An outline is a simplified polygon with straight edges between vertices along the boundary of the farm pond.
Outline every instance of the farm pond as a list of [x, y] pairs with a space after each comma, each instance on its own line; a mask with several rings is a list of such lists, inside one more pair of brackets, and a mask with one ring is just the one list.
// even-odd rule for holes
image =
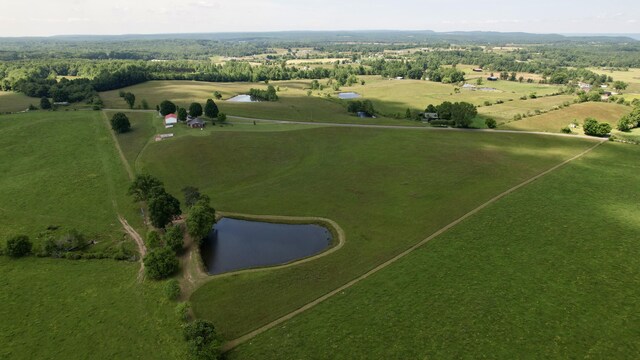
[[244, 103], [253, 102], [258, 102], [260, 101], [256, 99], [249, 95], [243, 94], [241, 95], [237, 95], [225, 101], [232, 102], [240, 102]]
[[341, 99], [351, 99], [360, 98], [361, 96], [360, 94], [353, 92], [341, 92], [343, 93], [339, 93], [338, 96]]
[[332, 236], [329, 230], [319, 225], [311, 224], [286, 224], [244, 220], [229, 218], [222, 218], [215, 225], [200, 247], [201, 255], [208, 273], [214, 275], [245, 269], [278, 265], [287, 263], [317, 254], [328, 248], [332, 241]]

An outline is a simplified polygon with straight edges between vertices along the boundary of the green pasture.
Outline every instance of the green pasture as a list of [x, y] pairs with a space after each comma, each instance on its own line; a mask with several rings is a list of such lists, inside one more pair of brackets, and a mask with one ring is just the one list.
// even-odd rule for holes
[[[486, 101], [494, 103], [498, 100], [507, 101], [511, 99], [517, 101], [521, 96], [535, 93], [540, 96], [549, 94], [559, 91], [559, 86], [531, 84], [504, 81], [490, 82], [486, 81], [480, 87], [496, 88], [496, 91], [476, 91], [461, 89], [459, 94], [454, 91], [455, 86], [451, 84], [445, 84], [421, 80], [399, 80], [382, 78], [378, 76], [364, 76], [360, 79], [365, 80], [365, 86], [357, 84], [351, 87], [343, 87], [341, 91], [353, 91], [362, 95], [364, 99], [368, 99], [374, 102], [375, 108], [383, 114], [391, 115], [395, 114], [404, 115], [407, 108], [423, 111], [430, 104], [436, 105], [446, 101], [455, 102], [466, 101], [480, 106]], [[469, 82], [475, 85], [474, 81]]]
[[131, 242], [125, 238], [117, 218], [118, 213], [126, 216], [133, 225], [137, 225], [139, 216], [132, 201], [126, 194], [129, 180], [115, 148], [109, 129], [100, 112], [86, 111], [73, 111], [43, 112], [33, 112], [0, 116], [0, 171], [3, 175], [0, 179], [0, 239], [19, 234], [27, 234], [39, 245], [38, 235], [49, 227], [60, 227], [59, 233], [71, 229], [77, 229], [98, 242], [92, 249], [101, 251], [120, 246], [132, 246]]
[[530, 116], [536, 114], [536, 110], [542, 112], [552, 110], [553, 108], [561, 106], [567, 102], [572, 104], [575, 97], [571, 95], [559, 95], [532, 99], [522, 100], [518, 99], [500, 104], [497, 104], [489, 106], [483, 106], [478, 109], [479, 114], [493, 118], [498, 122], [498, 124], [511, 122], [517, 114]]
[[[568, 107], [558, 110], [512, 122], [500, 126], [500, 128], [507, 129], [529, 131], [542, 131], [560, 133], [561, 129], [569, 125], [575, 120], [581, 125], [587, 117], [592, 117], [601, 122], [606, 122], [612, 125], [614, 129], [619, 119], [624, 115], [630, 112], [632, 108], [622, 105], [608, 103], [592, 102], [585, 102], [587, 103], [574, 104]], [[574, 132], [584, 134], [582, 128], [573, 129]]]
[[292, 310], [339, 286], [414, 244], [498, 193], [542, 171], [592, 145], [592, 141], [513, 134], [469, 133], [444, 133], [433, 131], [339, 128], [325, 128], [282, 132], [258, 132], [244, 131], [214, 132], [207, 136], [186, 136], [150, 144], [140, 158], [138, 170], [147, 171], [162, 179], [170, 192], [177, 194], [186, 185], [196, 186], [210, 197], [217, 210], [254, 214], [327, 217], [336, 221], [346, 230], [347, 242], [340, 251], [312, 262], [289, 268], [240, 275], [209, 282], [192, 296], [195, 314], [214, 321], [228, 339], [239, 336]]
[[29, 105], [40, 106], [40, 99], [36, 98], [32, 98], [27, 96], [20, 93], [5, 91], [0, 91], [0, 113], [26, 111], [29, 107]]
[[606, 143], [588, 155], [503, 198], [403, 259], [312, 309], [253, 339], [230, 354], [229, 359], [366, 359], [517, 358], [550, 359], [583, 358], [634, 359], [640, 356], [640, 251], [638, 244], [640, 222], [637, 210], [640, 194], [626, 185], [638, 183], [640, 146]]
[[[266, 89], [267, 85], [263, 83], [218, 83], [187, 81], [152, 81], [128, 87], [122, 90], [134, 93], [138, 102], [145, 98], [152, 108], [164, 100], [170, 100], [182, 107], [188, 107], [190, 103], [195, 102], [205, 103], [206, 99], [213, 97], [213, 92], [218, 91], [223, 95], [222, 100], [215, 100], [221, 112], [231, 115], [254, 118], [284, 120], [361, 123], [376, 124], [415, 125], [416, 123], [412, 121], [383, 118], [371, 119], [361, 119], [348, 113], [346, 109], [346, 101], [339, 100], [334, 96], [328, 99], [324, 93], [316, 92], [311, 96], [307, 96], [307, 91], [310, 87], [311, 81], [307, 80], [291, 81], [273, 81], [269, 83], [280, 89], [278, 93], [280, 99], [275, 102], [236, 103], [225, 101], [239, 94], [246, 94], [252, 88]], [[118, 96], [119, 90], [100, 93], [106, 108], [121, 109], [127, 108], [126, 103]]]
[[136, 281], [137, 263], [118, 262], [111, 260], [73, 260], [27, 258], [16, 260], [0, 257], [0, 320], [0, 358], [7, 359], [184, 359], [186, 348], [181, 336], [180, 324], [174, 312], [175, 303], [163, 300], [163, 283], [149, 282], [141, 284]]

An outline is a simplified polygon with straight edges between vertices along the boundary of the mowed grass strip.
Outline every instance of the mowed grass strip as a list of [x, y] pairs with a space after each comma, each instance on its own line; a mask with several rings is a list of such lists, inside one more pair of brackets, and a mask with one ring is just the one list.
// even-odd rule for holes
[[186, 346], [182, 339], [179, 321], [174, 312], [174, 303], [164, 300], [163, 283], [149, 282], [141, 284], [136, 281], [137, 264], [108, 260], [74, 261], [68, 260], [27, 258], [16, 260], [0, 257], [0, 320], [0, 359], [184, 359]]
[[[612, 125], [614, 129], [619, 119], [624, 115], [630, 112], [632, 108], [627, 106], [609, 103], [593, 102], [585, 102], [587, 103], [574, 104], [566, 108], [508, 123], [499, 127], [502, 129], [506, 129], [528, 131], [543, 131], [547, 132], [560, 133], [562, 128], [569, 126], [574, 120], [581, 126], [587, 117], [592, 117], [601, 122], [606, 122]], [[584, 134], [582, 127], [578, 129], [573, 129], [573, 131], [582, 135]]]
[[229, 359], [291, 359], [454, 358], [604, 358], [631, 359], [640, 357], [640, 248], [638, 244], [640, 218], [637, 211], [640, 193], [617, 185], [637, 183], [640, 169], [635, 160], [640, 154], [640, 148], [629, 145], [606, 143], [587, 155], [499, 201], [395, 264], [314, 308], [240, 346], [230, 354]]
[[[159, 132], [165, 133], [162, 121], [156, 113], [130, 112], [125, 112], [131, 124], [131, 131], [129, 132], [117, 135], [117, 140], [128, 163], [133, 167], [138, 156], [149, 142], [153, 140], [155, 134]], [[106, 116], [110, 120], [116, 112], [105, 111]]]
[[138, 217], [133, 202], [125, 195], [129, 180], [116, 150], [107, 125], [99, 112], [79, 111], [60, 112], [35, 112], [0, 116], [0, 171], [3, 175], [0, 179], [0, 237], [2, 241], [12, 235], [27, 234], [38, 244], [37, 235], [50, 226], [60, 226], [62, 230], [74, 228], [86, 234], [90, 240], [97, 240], [98, 244], [91, 249], [106, 250], [125, 240], [117, 216], [118, 211], [135, 223]]
[[210, 282], [195, 292], [191, 299], [197, 315], [214, 321], [226, 338], [232, 339], [269, 322], [336, 288], [397, 254], [501, 192], [592, 146], [593, 141], [513, 134], [469, 133], [447, 133], [380, 129], [326, 128], [284, 132], [235, 132], [217, 133], [204, 137], [184, 137], [149, 145], [140, 160], [141, 170], [154, 174], [164, 181], [169, 191], [178, 194], [181, 188], [188, 185], [196, 186], [210, 196], [217, 210], [254, 214], [325, 217], [336, 221], [346, 232], [346, 245], [339, 251], [316, 261], [289, 268], [234, 276]]

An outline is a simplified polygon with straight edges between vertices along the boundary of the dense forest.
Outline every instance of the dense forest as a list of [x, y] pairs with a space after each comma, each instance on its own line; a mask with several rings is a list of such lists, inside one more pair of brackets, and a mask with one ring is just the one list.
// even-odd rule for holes
[[[356, 32], [345, 34], [337, 32], [304, 33], [295, 33], [161, 35], [130, 37], [69, 37], [0, 39], [0, 89], [18, 91], [30, 96], [52, 98], [56, 101], [91, 101], [97, 92], [121, 88], [150, 80], [191, 80], [215, 82], [227, 82], [302, 79], [334, 79], [336, 87], [354, 83], [359, 75], [378, 75], [386, 77], [403, 77], [449, 83], [463, 82], [465, 74], [454, 67], [458, 64], [476, 65], [490, 71], [505, 74], [516, 72], [541, 74], [543, 83], [565, 84], [582, 81], [592, 84], [610, 82], [612, 78], [592, 73], [585, 67], [605, 67], [621, 69], [640, 66], [640, 42], [627, 38], [571, 38], [558, 35], [479, 33], [389, 32]], [[302, 55], [304, 59], [323, 58], [342, 59], [329, 66], [299, 66], [287, 64], [288, 60], [299, 58], [299, 48], [312, 49]], [[211, 59], [216, 56], [227, 57], [225, 63], [215, 63]], [[448, 41], [457, 40], [462, 41], [453, 46]], [[375, 36], [383, 40], [367, 42]], [[71, 80], [59, 81], [60, 77], [70, 77]], [[517, 46], [506, 41], [521, 41]], [[508, 51], [497, 46], [508, 46]]]

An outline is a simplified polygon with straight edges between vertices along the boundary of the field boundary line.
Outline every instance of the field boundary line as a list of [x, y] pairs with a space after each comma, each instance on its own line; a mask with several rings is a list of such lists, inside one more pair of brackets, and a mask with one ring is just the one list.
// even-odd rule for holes
[[132, 181], [134, 178], [134, 174], [129, 163], [128, 162], [120, 146], [117, 138], [113, 130], [111, 129], [109, 121], [105, 111], [102, 111], [102, 116], [112, 137], [114, 143], [122, 162], [129, 177]]
[[240, 337], [225, 343], [222, 348], [222, 352], [227, 352], [260, 334], [312, 308], [339, 293], [345, 290], [403, 258], [435, 238], [504, 197], [529, 184], [550, 173], [583, 156], [599, 146], [604, 142], [598, 141], [595, 145], [572, 157], [520, 183], [497, 195], [435, 232], [426, 238], [397, 255], [354, 279], [297, 309], [267, 324]]

